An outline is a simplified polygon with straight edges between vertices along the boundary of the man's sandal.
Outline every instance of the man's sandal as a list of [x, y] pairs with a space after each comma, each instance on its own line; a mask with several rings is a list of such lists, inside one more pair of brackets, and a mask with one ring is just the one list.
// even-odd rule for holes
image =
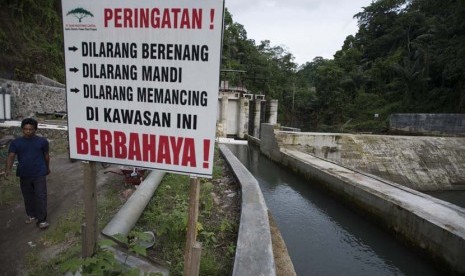
[[36, 220], [38, 220], [34, 217], [28, 217], [25, 221], [26, 224], [29, 224], [35, 221]]

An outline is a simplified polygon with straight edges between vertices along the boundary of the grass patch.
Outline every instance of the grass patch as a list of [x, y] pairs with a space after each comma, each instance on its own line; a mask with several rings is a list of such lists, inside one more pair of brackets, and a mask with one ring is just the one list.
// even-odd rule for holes
[[32, 276], [40, 276], [44, 275], [51, 276], [63, 276], [63, 273], [60, 268], [62, 264], [73, 258], [81, 253], [81, 247], [79, 243], [74, 243], [65, 250], [53, 258], [46, 261], [42, 258], [40, 253], [38, 249], [35, 249], [30, 253], [26, 256], [26, 265], [28, 269], [27, 275]]
[[56, 224], [55, 224], [46, 232], [42, 238], [44, 244], [48, 245], [52, 245], [62, 243], [72, 243], [75, 241], [80, 240], [81, 224], [82, 220], [84, 216], [84, 209], [75, 209], [70, 211], [64, 216], [59, 218]]
[[14, 170], [11, 175], [10, 175], [8, 179], [5, 179], [3, 175], [0, 176], [1, 187], [0, 192], [0, 205], [9, 205], [13, 203], [18, 201], [22, 196], [19, 182], [19, 178], [15, 176], [16, 172]]

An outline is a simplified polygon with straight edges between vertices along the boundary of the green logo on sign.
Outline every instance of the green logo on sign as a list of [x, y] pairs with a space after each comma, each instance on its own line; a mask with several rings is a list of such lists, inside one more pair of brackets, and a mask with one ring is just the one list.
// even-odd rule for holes
[[82, 8], [77, 8], [68, 12], [66, 16], [71, 15], [77, 18], [81, 24], [82, 19], [91, 16], [89, 17], [94, 17], [92, 13]]

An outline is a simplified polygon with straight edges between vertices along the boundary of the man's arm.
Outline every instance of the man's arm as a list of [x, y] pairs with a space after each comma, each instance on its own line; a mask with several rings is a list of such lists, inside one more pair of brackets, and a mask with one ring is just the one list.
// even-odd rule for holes
[[11, 173], [13, 165], [16, 155], [15, 153], [11, 152], [9, 152], [6, 161], [5, 174], [5, 178], [8, 179], [8, 178]]

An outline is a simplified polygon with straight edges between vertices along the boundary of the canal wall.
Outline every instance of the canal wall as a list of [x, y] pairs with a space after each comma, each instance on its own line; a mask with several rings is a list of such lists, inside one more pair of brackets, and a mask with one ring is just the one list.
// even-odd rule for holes
[[400, 184], [342, 166], [336, 163], [301, 150], [297, 147], [286, 147], [281, 145], [283, 137], [275, 130], [273, 125], [263, 124], [261, 128], [261, 134], [260, 149], [263, 154], [311, 180], [313, 183], [317, 183], [340, 198], [355, 209], [369, 216], [413, 247], [429, 256], [432, 260], [445, 266], [450, 270], [461, 274], [465, 273], [465, 219], [465, 209], [432, 197]]
[[242, 196], [240, 226], [239, 227], [234, 265], [232, 275], [242, 276], [245, 275], [276, 275], [276, 270], [273, 252], [271, 234], [270, 224], [268, 216], [268, 209], [258, 183], [254, 177], [232, 153], [225, 145], [219, 145], [221, 152], [241, 185]]
[[[265, 147], [272, 148], [279, 154], [278, 149], [284, 148], [297, 150], [335, 163], [348, 168], [370, 174], [419, 191], [433, 191], [442, 190], [465, 189], [465, 137], [444, 137], [410, 136], [377, 135], [363, 134], [323, 133], [310, 133], [275, 131], [268, 134], [276, 137], [276, 141], [270, 141], [262, 139]], [[271, 154], [275, 154], [272, 149]]]

